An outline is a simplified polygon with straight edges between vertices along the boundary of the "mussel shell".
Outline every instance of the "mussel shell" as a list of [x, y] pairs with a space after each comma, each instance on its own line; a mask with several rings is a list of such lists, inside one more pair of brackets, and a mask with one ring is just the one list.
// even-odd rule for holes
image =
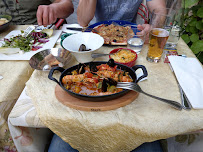
[[107, 78], [107, 83], [111, 86], [112, 85], [116, 86], [117, 84], [117, 83], [114, 79], [110, 78]]
[[115, 65], [115, 63], [113, 59], [110, 59], [107, 63], [110, 67], [114, 67]]
[[81, 74], [85, 73], [85, 65], [81, 63], [79, 63], [77, 70], [78, 75], [79, 74]]
[[110, 78], [104, 78], [102, 82], [102, 89], [101, 87], [102, 92], [106, 92], [108, 87], [108, 86], [112, 86], [112, 85], [116, 86], [117, 84], [117, 83], [114, 79]]
[[86, 50], [86, 46], [83, 44], [81, 44], [79, 48], [79, 51], [85, 51]]
[[90, 67], [90, 71], [93, 72], [97, 72], [98, 70], [96, 65], [92, 62], [90, 62], [89, 67]]
[[102, 92], [106, 92], [108, 87], [108, 83], [107, 79], [104, 78], [102, 82], [102, 87], [101, 88]]

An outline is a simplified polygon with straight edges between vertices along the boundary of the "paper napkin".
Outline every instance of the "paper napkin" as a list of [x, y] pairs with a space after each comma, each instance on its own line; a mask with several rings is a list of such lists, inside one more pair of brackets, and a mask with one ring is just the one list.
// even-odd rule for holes
[[194, 109], [203, 109], [203, 69], [201, 63], [195, 58], [188, 58], [177, 56], [170, 56], [168, 57], [171, 65], [178, 80], [178, 81], [189, 100], [191, 104]]

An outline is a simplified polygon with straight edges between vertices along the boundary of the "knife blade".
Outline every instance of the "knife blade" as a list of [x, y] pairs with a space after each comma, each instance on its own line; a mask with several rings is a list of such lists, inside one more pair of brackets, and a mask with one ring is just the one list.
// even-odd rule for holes
[[170, 63], [169, 64], [169, 65], [173, 74], [178, 85], [181, 97], [181, 103], [183, 107], [183, 109], [187, 110], [191, 110], [192, 107], [191, 106], [190, 102], [182, 88], [178, 81], [178, 80]]
[[67, 30], [71, 30], [80, 31], [86, 30], [84, 28], [80, 28], [72, 27], [66, 27]]
[[99, 33], [96, 29], [92, 28], [88, 28], [87, 26], [87, 28], [83, 27], [84, 28], [78, 27], [80, 28], [76, 27], [66, 27], [67, 30], [72, 30], [86, 32], [90, 32]]

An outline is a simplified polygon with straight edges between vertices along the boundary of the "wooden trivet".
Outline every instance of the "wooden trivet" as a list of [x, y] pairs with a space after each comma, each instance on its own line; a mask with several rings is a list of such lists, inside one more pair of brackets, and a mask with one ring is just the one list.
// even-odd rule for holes
[[104, 111], [116, 109], [124, 106], [129, 104], [133, 101], [138, 97], [139, 93], [132, 91], [131, 91], [124, 95], [118, 98], [111, 100], [105, 101], [101, 101], [95, 102], [82, 100], [74, 97], [69, 94], [65, 91], [58, 85], [56, 85], [55, 92], [56, 97], [58, 100], [58, 101], [67, 106], [71, 108], [78, 109], [76, 110], [89, 111]]

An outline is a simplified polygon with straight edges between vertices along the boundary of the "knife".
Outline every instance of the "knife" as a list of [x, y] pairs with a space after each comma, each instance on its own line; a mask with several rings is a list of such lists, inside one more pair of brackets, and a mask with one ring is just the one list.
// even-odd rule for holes
[[172, 67], [170, 63], [169, 65], [173, 73], [175, 78], [178, 85], [181, 96], [181, 103], [183, 107], [183, 109], [187, 110], [191, 110], [192, 107], [191, 106], [190, 102], [187, 97], [185, 93], [179, 83], [174, 72]]
[[90, 31], [97, 33], [99, 32], [93, 28], [87, 28], [83, 27], [85, 28], [79, 27], [66, 27], [67, 30], [72, 30], [86, 32], [92, 32]]
[[80, 28], [72, 27], [66, 27], [67, 30], [71, 30], [80, 31], [86, 30], [84, 28]]

